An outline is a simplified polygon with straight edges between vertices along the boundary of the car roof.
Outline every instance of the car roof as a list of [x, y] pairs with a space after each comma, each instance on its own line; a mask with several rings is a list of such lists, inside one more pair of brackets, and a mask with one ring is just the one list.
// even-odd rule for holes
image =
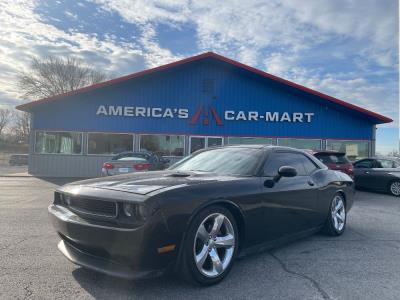
[[238, 145], [231, 145], [217, 146], [208, 148], [208, 149], [217, 148], [248, 148], [257, 149], [276, 150], [288, 150], [293, 151], [310, 154], [306, 150], [283, 146], [274, 145], [266, 144], [242, 144]]
[[344, 155], [347, 153], [335, 150], [311, 150], [311, 152], [313, 155], [318, 154], [331, 154]]
[[394, 161], [399, 161], [400, 159], [400, 158], [392, 157], [376, 156], [372, 157], [368, 157], [368, 159], [382, 159]]

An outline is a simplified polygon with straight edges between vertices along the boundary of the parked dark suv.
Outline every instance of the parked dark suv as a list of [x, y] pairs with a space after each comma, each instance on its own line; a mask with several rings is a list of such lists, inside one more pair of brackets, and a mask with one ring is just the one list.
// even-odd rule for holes
[[340, 152], [331, 150], [323, 150], [319, 151], [312, 151], [312, 154], [329, 168], [329, 169], [341, 171], [349, 176], [354, 179], [354, 171], [352, 163], [351, 163], [344, 152]]

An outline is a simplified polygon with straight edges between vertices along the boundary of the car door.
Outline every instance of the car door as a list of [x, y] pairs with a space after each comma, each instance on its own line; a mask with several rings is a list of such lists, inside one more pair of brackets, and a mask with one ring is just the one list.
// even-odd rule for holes
[[394, 162], [390, 160], [386, 159], [381, 159], [377, 158], [374, 162], [373, 168], [371, 169], [369, 175], [368, 173], [368, 178], [369, 188], [376, 190], [379, 190], [384, 191], [387, 189], [389, 182], [393, 177], [392, 173], [397, 170], [394, 167]]
[[297, 176], [293, 177], [283, 177], [271, 187], [263, 187], [262, 195], [262, 199], [264, 207], [266, 239], [274, 239], [278, 238], [313, 227], [317, 221], [318, 215], [316, 211], [317, 188], [310, 175], [304, 165], [304, 160], [310, 160], [301, 153], [286, 151], [275, 151], [269, 155], [265, 164], [262, 175], [264, 180], [269, 180], [276, 176], [281, 166], [293, 166], [297, 171]]
[[364, 159], [354, 163], [354, 175], [355, 183], [357, 187], [362, 187], [366, 188], [370, 187], [371, 181], [371, 175], [372, 169], [374, 165], [374, 159]]

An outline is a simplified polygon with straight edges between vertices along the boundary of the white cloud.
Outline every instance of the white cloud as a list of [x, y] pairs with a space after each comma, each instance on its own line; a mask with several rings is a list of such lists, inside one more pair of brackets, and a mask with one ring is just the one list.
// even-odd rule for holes
[[362, 107], [374, 112], [393, 117], [394, 122], [384, 125], [386, 127], [399, 127], [399, 103], [393, 100], [398, 98], [398, 91], [395, 85], [391, 82], [373, 85], [364, 78], [358, 77], [346, 78], [341, 73], [341, 78], [337, 78], [331, 74], [327, 74], [322, 76], [314, 76], [303, 70], [303, 74], [299, 73], [296, 77], [296, 81], [301, 84], [308, 87], [338, 98]]
[[[127, 22], [145, 24], [152, 23], [163, 23], [172, 26], [190, 22], [196, 26], [199, 47], [204, 50], [212, 49], [239, 58], [243, 58], [251, 63], [256, 58], [262, 58], [260, 54], [266, 48], [276, 48], [285, 53], [295, 53], [301, 50], [310, 48], [323, 42], [338, 39], [354, 39], [364, 44], [365, 48], [364, 54], [369, 55], [377, 63], [383, 66], [392, 66], [397, 63], [396, 41], [398, 40], [397, 3], [392, 0], [363, 0], [355, 1], [337, 0], [333, 1], [329, 0], [320, 1], [310, 0], [249, 0], [245, 1], [239, 0], [216, 1], [212, 0], [193, 1], [185, 0], [174, 1], [158, 0], [141, 1], [119, 0], [97, 0], [105, 9], [119, 13]], [[340, 56], [344, 53], [335, 53]]]
[[[14, 97], [18, 94], [12, 82], [16, 71], [27, 67], [31, 56], [50, 54], [68, 55], [73, 54], [85, 59], [98, 68], [116, 75], [129, 73], [139, 68], [150, 67], [170, 62], [181, 57], [169, 49], [160, 46], [156, 29], [160, 24], [178, 28], [188, 24], [195, 28], [198, 48], [202, 51], [215, 51], [256, 67], [261, 67], [271, 73], [297, 82], [397, 119], [398, 113], [398, 91], [393, 73], [398, 63], [398, 39], [397, 2], [390, 0], [360, 0], [356, 1], [334, 0], [268, 0], [228, 0], [224, 1], [204, 0], [200, 1], [180, 0], [173, 1], [161, 0], [93, 0], [104, 10], [118, 14], [127, 22], [134, 24], [141, 32], [136, 40], [122, 42], [111, 34], [101, 41], [96, 34], [84, 33], [73, 30], [67, 32], [45, 23], [34, 11], [36, 3], [32, 0], [9, 0], [0, 2], [0, 90], [8, 96]], [[332, 73], [327, 73], [324, 64], [329, 64], [329, 56], [354, 65], [354, 70]], [[330, 44], [310, 65], [303, 59], [325, 44]], [[366, 79], [370, 76], [392, 78], [390, 82]], [[188, 52], [194, 49], [194, 45], [188, 45]]]
[[282, 53], [272, 53], [264, 60], [264, 64], [266, 71], [272, 74], [283, 77], [289, 77], [289, 73], [293, 71], [293, 69], [297, 66], [299, 58], [297, 56], [293, 55], [289, 56]]
[[94, 34], [86, 34], [74, 30], [64, 31], [46, 23], [33, 11], [37, 2], [26, 0], [10, 0], [0, 2], [0, 91], [4, 94], [0, 99], [0, 104], [11, 103], [10, 99], [15, 99], [13, 103], [17, 104], [19, 94], [15, 84], [17, 72], [28, 68], [31, 57], [44, 56], [51, 54], [61, 56], [73, 55], [87, 62], [96, 68], [114, 76], [121, 75], [145, 68], [147, 64], [141, 47], [135, 43], [117, 42], [111, 37], [101, 40]]

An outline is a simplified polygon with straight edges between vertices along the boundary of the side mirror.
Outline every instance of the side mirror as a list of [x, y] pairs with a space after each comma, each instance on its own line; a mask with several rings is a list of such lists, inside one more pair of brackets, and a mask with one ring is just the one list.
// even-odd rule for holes
[[278, 175], [281, 177], [295, 177], [297, 175], [297, 171], [294, 167], [286, 166], [281, 166], [278, 171]]
[[279, 181], [281, 177], [294, 177], [297, 175], [297, 171], [295, 168], [288, 166], [283, 166], [279, 168], [278, 173], [273, 179], [268, 179], [264, 182], [264, 186], [270, 188], [271, 188]]

